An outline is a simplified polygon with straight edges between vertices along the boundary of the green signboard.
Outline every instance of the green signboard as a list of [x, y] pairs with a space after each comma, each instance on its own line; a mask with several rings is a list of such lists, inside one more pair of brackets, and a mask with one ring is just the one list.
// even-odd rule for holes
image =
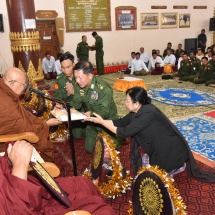
[[68, 32], [72, 32], [97, 31], [110, 31], [111, 29], [110, 3], [110, 0], [64, 0], [64, 4], [66, 17], [66, 31]]

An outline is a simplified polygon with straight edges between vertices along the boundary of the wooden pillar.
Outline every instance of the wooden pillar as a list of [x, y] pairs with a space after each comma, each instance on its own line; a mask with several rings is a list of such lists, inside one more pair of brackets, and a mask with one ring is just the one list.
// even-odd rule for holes
[[44, 78], [40, 56], [40, 49], [39, 32], [35, 31], [36, 27], [35, 12], [34, 0], [6, 0], [7, 7], [9, 20], [10, 30], [9, 36], [11, 41], [11, 50], [13, 54], [14, 66], [20, 69], [24, 72], [35, 81], [40, 81], [44, 80]]

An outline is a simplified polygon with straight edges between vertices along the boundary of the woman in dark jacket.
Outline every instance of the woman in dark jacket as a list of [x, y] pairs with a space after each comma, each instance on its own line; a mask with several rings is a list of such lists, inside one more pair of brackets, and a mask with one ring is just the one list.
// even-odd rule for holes
[[201, 171], [197, 165], [187, 142], [180, 132], [160, 110], [152, 104], [150, 99], [147, 95], [147, 93], [142, 87], [134, 87], [126, 91], [126, 106], [130, 113], [121, 119], [117, 120], [105, 120], [95, 113], [93, 114], [97, 117], [92, 117], [85, 119], [95, 123], [99, 123], [117, 135], [121, 138], [131, 137], [131, 158], [131, 162], [133, 169], [136, 166], [140, 167], [141, 158], [138, 150], [138, 146], [141, 146], [148, 155], [150, 165], [156, 165], [168, 172], [175, 170], [183, 166], [184, 163], [187, 163], [187, 167], [192, 176], [200, 180], [208, 182], [215, 182], [215, 173], [211, 172]]

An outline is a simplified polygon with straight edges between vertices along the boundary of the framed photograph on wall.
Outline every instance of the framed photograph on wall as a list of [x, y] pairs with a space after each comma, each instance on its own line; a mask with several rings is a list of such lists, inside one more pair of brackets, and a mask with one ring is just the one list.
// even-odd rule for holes
[[120, 6], [115, 8], [115, 14], [116, 26], [116, 30], [135, 30], [137, 29], [137, 25], [136, 20], [137, 20], [136, 11], [136, 7], [130, 6]]
[[188, 13], [184, 14], [179, 14], [179, 28], [189, 28], [190, 26], [190, 14], [186, 14]]
[[165, 12], [160, 14], [160, 18], [161, 28], [177, 28], [178, 26], [178, 13], [176, 12]]
[[159, 13], [141, 13], [140, 18], [141, 30], [150, 29], [158, 29], [159, 27]]

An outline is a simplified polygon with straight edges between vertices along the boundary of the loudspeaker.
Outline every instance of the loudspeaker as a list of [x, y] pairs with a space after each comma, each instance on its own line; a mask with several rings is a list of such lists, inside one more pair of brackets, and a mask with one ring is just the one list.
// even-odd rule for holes
[[209, 29], [211, 31], [215, 31], [215, 18], [210, 18], [210, 22]]
[[4, 32], [3, 19], [3, 15], [1, 13], [0, 15], [0, 32]]
[[185, 39], [185, 52], [189, 55], [191, 51], [197, 52], [197, 38], [191, 38], [189, 39]]

